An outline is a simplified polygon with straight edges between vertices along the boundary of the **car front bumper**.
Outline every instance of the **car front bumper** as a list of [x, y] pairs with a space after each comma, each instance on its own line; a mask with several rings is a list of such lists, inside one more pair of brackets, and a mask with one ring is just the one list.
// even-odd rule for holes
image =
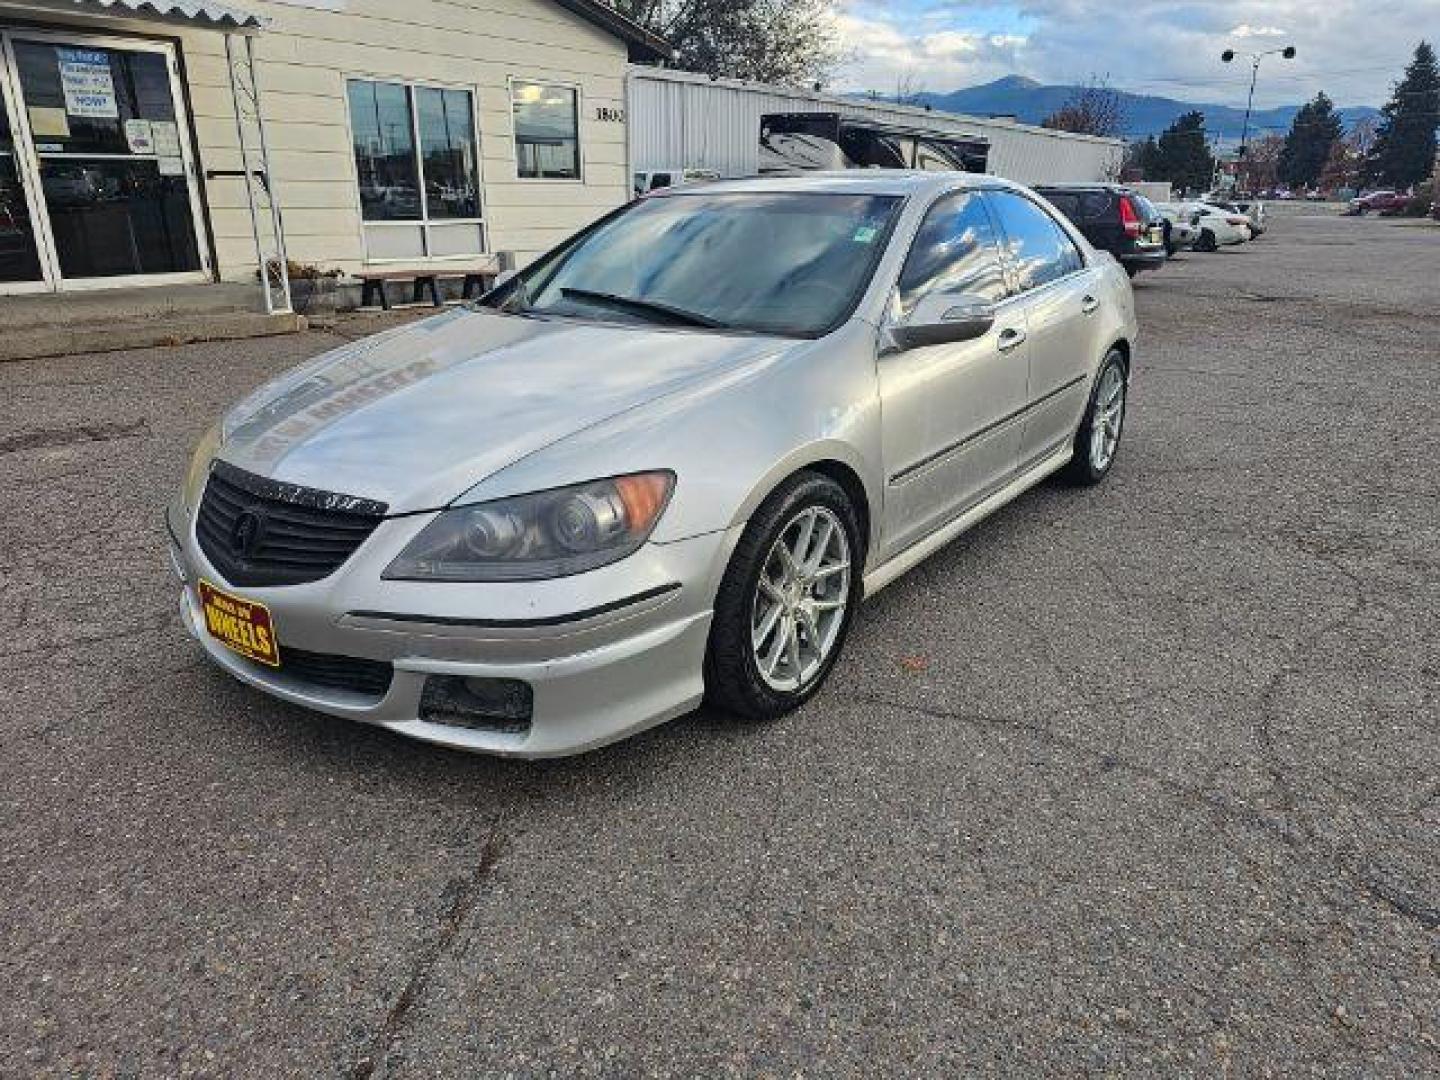
[[[205, 556], [194, 537], [193, 518], [177, 501], [167, 515], [173, 568], [181, 581], [180, 610], [185, 626], [215, 663], [241, 681], [276, 697], [320, 712], [377, 725], [407, 736], [461, 749], [518, 757], [564, 756], [616, 741], [694, 709], [703, 696], [703, 664], [714, 597], [727, 560], [742, 527], [666, 544], [649, 544], [622, 562], [570, 578], [528, 583], [434, 583], [383, 581], [381, 571], [434, 514], [386, 520], [339, 571], [309, 584], [258, 588], [230, 586]], [[383, 696], [321, 685], [247, 659], [228, 649], [207, 631], [198, 593], [200, 580], [267, 607], [281, 648], [389, 664], [394, 672]], [[532, 707], [524, 728], [462, 725], [422, 718], [422, 696], [432, 675], [485, 680], [517, 680], [530, 686]]]

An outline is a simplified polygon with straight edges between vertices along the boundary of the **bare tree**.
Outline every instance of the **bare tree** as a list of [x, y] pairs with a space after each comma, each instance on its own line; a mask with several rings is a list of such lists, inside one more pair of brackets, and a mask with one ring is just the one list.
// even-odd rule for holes
[[834, 18], [838, 0], [609, 0], [618, 11], [668, 40], [677, 50], [676, 63], [684, 69], [721, 77], [791, 85], [822, 86], [845, 57]]
[[1127, 122], [1123, 97], [1110, 86], [1107, 80], [1097, 76], [1085, 85], [1074, 87], [1066, 101], [1060, 108], [1042, 121], [1042, 126], [1055, 130], [1109, 137], [1117, 137], [1123, 134]]
[[1272, 189], [1277, 185], [1280, 160], [1286, 141], [1284, 137], [1274, 134], [1268, 134], [1248, 145], [1245, 157], [1239, 163], [1238, 185], [1243, 191], [1256, 192]]

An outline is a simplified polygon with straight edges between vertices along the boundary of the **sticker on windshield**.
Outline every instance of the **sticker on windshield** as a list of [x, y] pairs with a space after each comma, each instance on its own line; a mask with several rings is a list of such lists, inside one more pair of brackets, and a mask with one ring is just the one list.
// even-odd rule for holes
[[863, 225], [856, 228], [852, 238], [853, 242], [868, 244], [873, 242], [879, 233], [879, 228], [869, 225]]

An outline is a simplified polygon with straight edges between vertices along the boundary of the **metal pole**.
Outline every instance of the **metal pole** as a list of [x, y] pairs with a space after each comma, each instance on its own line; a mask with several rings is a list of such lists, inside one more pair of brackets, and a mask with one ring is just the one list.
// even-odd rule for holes
[[[1253, 98], [1258, 77], [1258, 71], [1260, 59], [1257, 55], [1252, 62], [1252, 80], [1247, 101], [1247, 107], [1242, 128], [1242, 138], [1239, 151], [1239, 166], [1243, 171], [1248, 135], [1248, 130], [1253, 104]], [[1239, 178], [1237, 170], [1237, 184]]]
[[[293, 309], [282, 217], [269, 155], [265, 120], [261, 105], [257, 71], [255, 64], [252, 36], [246, 36], [247, 59], [252, 83], [252, 94], [257, 121], [266, 187], [271, 206], [272, 222], [275, 238], [284, 311], [289, 312]], [[267, 279], [267, 295], [270, 286]]]
[[257, 258], [259, 278], [262, 285], [266, 315], [273, 314], [274, 310], [266, 261], [261, 240], [258, 214], [251, 182], [249, 163], [239, 98], [240, 90], [237, 80], [232, 34], [224, 34], [227, 63], [229, 69], [232, 100], [240, 158], [240, 170], [245, 187]]

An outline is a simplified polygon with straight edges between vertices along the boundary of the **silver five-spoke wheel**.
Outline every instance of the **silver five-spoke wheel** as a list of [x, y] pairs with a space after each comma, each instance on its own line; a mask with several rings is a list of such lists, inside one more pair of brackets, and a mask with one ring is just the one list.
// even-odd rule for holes
[[761, 570], [752, 602], [751, 643], [760, 676], [771, 689], [782, 691], [798, 691], [821, 671], [840, 635], [850, 594], [850, 551], [846, 532], [835, 512], [824, 506], [811, 505], [800, 511], [779, 533]]
[[1124, 418], [1126, 389], [1124, 375], [1118, 365], [1112, 364], [1104, 370], [1096, 394], [1090, 436], [1090, 463], [1095, 472], [1104, 472], [1113, 460], [1119, 441]]

